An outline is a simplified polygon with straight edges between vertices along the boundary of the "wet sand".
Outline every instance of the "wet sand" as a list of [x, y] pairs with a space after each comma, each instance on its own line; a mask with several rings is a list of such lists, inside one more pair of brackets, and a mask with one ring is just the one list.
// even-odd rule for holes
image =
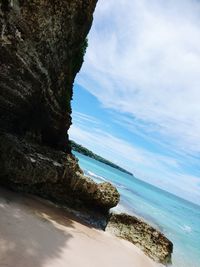
[[27, 195], [23, 195], [0, 188], [0, 267], [156, 267], [160, 266], [147, 257], [143, 252], [133, 245], [125, 240], [121, 240], [104, 232], [90, 227], [81, 223], [75, 218], [64, 210], [59, 208], [47, 201]]

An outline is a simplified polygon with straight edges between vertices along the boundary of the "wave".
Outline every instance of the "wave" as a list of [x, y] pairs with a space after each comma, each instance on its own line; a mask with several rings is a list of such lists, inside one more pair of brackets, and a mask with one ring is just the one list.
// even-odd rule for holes
[[84, 174], [90, 176], [91, 178], [95, 178], [93, 179], [100, 181], [98, 180], [106, 182], [107, 180], [107, 179], [101, 176], [97, 175], [94, 173], [90, 171], [86, 170], [84, 170]]
[[191, 233], [192, 232], [192, 228], [191, 227], [187, 225], [182, 225], [184, 226], [180, 226], [180, 227], [183, 231], [187, 233]]
[[[91, 171], [87, 170], [84, 170], [84, 174], [90, 176], [90, 177], [95, 179], [96, 181], [96, 179], [102, 181], [106, 182], [110, 182], [109, 179], [106, 178], [102, 176], [100, 176], [96, 174]], [[112, 181], [113, 184], [116, 185], [117, 188], [120, 188], [125, 190], [129, 190], [128, 188], [120, 183], [119, 183]]]

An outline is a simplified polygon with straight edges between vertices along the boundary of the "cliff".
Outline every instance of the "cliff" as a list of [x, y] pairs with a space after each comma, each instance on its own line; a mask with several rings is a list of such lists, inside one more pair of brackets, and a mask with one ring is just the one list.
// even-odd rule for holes
[[71, 113], [70, 100], [72, 97], [72, 87], [75, 76], [80, 69], [83, 61], [83, 56], [86, 46], [86, 37], [91, 26], [93, 13], [97, 0], [56, 0], [52, 1], [42, 0], [1, 0], [0, 5], [0, 57], [1, 61], [0, 70], [0, 128], [21, 136], [30, 136], [36, 141], [61, 149], [66, 149], [69, 151], [67, 131], [71, 123]]
[[79, 209], [85, 207], [93, 211], [99, 211], [104, 213], [119, 202], [119, 193], [111, 184], [105, 183], [98, 185], [89, 178], [84, 176], [77, 163], [76, 159], [71, 155], [67, 132], [71, 124], [71, 105], [72, 91], [74, 79], [82, 64], [87, 42], [86, 37], [91, 26], [97, 0], [56, 0], [52, 1], [42, 0], [23, 1], [3, 0], [0, 3], [0, 57], [1, 61], [0, 68], [0, 183], [15, 190], [30, 192], [43, 196]]

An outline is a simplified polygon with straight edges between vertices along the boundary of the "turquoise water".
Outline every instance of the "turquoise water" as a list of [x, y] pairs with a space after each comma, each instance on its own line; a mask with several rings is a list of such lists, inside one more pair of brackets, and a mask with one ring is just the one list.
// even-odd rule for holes
[[173, 264], [173, 267], [200, 267], [200, 207], [157, 188], [146, 183], [134, 177], [113, 168], [90, 158], [76, 152], [73, 152], [79, 160], [79, 164], [84, 171], [86, 175], [90, 176], [98, 182], [106, 181], [110, 181], [117, 187], [121, 194], [120, 204], [118, 210], [127, 212], [134, 215], [135, 214], [141, 217], [162, 231], [174, 244], [174, 251], [172, 260]]

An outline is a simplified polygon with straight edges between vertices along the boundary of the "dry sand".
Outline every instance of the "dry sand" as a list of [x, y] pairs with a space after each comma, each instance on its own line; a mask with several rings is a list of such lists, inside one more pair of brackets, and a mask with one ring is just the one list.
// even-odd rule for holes
[[146, 256], [136, 247], [126, 241], [118, 239], [105, 232], [97, 230], [80, 223], [64, 211], [50, 203], [30, 196], [23, 196], [0, 188], [0, 267], [155, 267], [159, 266]]

